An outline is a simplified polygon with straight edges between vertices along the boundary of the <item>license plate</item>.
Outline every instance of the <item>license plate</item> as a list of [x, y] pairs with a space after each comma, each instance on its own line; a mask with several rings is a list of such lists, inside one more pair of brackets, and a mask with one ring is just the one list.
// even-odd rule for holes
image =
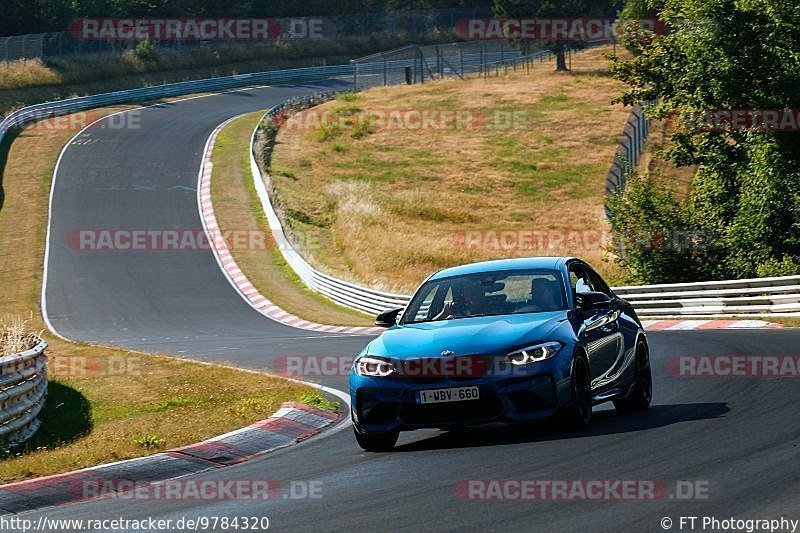
[[419, 404], [445, 403], [452, 402], [474, 400], [479, 399], [479, 390], [478, 386], [468, 387], [440, 389], [425, 390], [419, 391], [417, 400]]

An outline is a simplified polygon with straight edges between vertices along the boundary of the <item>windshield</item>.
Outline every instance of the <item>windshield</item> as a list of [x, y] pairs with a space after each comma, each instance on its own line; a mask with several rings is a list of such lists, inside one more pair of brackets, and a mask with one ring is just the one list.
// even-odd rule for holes
[[557, 311], [567, 309], [561, 273], [555, 270], [512, 270], [508, 271], [485, 272], [432, 280], [424, 284], [417, 292], [411, 301], [401, 323], [408, 324], [473, 317]]

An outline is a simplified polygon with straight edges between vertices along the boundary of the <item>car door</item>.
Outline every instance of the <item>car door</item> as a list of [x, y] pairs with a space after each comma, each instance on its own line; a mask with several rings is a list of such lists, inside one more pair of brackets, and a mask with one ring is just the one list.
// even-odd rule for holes
[[[622, 336], [620, 332], [619, 321], [620, 311], [615, 303], [607, 307], [580, 312], [580, 318], [582, 324], [579, 334], [588, 354], [593, 388], [601, 387], [609, 381], [609, 376], [620, 358], [622, 350]], [[577, 262], [569, 266], [570, 282], [574, 295], [579, 295], [586, 292], [609, 292], [607, 286], [598, 279], [593, 279], [596, 275], [584, 264]]]

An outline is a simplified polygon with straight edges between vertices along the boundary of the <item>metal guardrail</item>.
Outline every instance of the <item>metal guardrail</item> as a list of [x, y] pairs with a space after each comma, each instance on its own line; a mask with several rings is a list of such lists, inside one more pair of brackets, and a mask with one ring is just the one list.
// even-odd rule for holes
[[47, 343], [37, 337], [38, 342], [33, 348], [17, 354], [0, 357], [0, 449], [4, 449], [27, 440], [38, 430], [40, 423], [38, 416], [46, 401], [48, 388], [47, 371], [47, 358], [45, 354]]
[[[312, 267], [292, 245], [287, 236], [272, 203], [264, 177], [257, 162], [255, 149], [258, 130], [257, 126], [251, 137], [250, 150], [250, 164], [255, 188], [274, 238], [283, 257], [305, 285], [335, 302], [346, 307], [370, 314], [377, 314], [388, 308], [406, 306], [409, 296], [386, 292], [364, 287], [329, 275], [319, 271]], [[323, 93], [315, 95], [291, 100], [272, 108], [266, 113], [265, 118], [273, 118], [295, 109], [303, 109], [331, 99], [336, 93]]]
[[641, 316], [700, 316], [705, 317], [736, 316], [800, 316], [800, 276], [761, 278], [728, 281], [714, 281], [708, 282], [619, 287], [613, 290], [621, 297], [632, 303]]
[[[650, 121], [644, 114], [642, 105], [636, 105], [632, 109], [628, 119], [624, 127], [622, 135], [610, 169], [606, 177], [605, 192], [607, 197], [622, 191], [625, 187], [627, 178], [639, 161], [650, 127]], [[608, 207], [606, 205], [606, 216], [610, 219]]]
[[0, 143], [8, 131], [21, 128], [28, 123], [104, 106], [124, 103], [148, 101], [194, 93], [215, 91], [257, 85], [325, 79], [352, 75], [351, 65], [334, 65], [330, 66], [310, 67], [262, 72], [166, 84], [149, 87], [118, 91], [37, 104], [20, 109], [10, 114], [0, 122]]

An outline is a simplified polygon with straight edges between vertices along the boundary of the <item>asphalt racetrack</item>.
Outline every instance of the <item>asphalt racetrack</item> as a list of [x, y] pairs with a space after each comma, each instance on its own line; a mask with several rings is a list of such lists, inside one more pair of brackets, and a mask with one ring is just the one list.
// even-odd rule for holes
[[[662, 519], [672, 519], [671, 530], [679, 531], [680, 516], [753, 519], [800, 518], [797, 495], [800, 490], [800, 411], [797, 407], [797, 378], [725, 378], [679, 377], [666, 370], [671, 357], [695, 355], [800, 355], [800, 331], [788, 330], [653, 332], [650, 336], [654, 376], [654, 406], [645, 413], [621, 415], [606, 407], [596, 408], [594, 421], [586, 431], [565, 434], [551, 426], [479, 428], [456, 434], [436, 431], [404, 433], [393, 454], [362, 453], [346, 423], [297, 446], [239, 465], [201, 475], [205, 479], [262, 479], [321, 483], [321, 497], [254, 501], [141, 501], [97, 500], [26, 513], [24, 517], [167, 519], [220, 516], [268, 516], [271, 531], [663, 531]], [[287, 355], [353, 356], [370, 338], [309, 332], [272, 322], [249, 307], [227, 282], [210, 251], [81, 251], [70, 245], [69, 232], [84, 229], [201, 229], [196, 188], [203, 147], [213, 128], [232, 116], [269, 107], [289, 97], [348, 83], [335, 81], [312, 85], [259, 88], [164, 104], [138, 111], [140, 129], [104, 127], [104, 120], [76, 137], [63, 153], [53, 191], [46, 296], [48, 318], [54, 329], [66, 338], [235, 364], [246, 368], [271, 369], [276, 358]], [[468, 499], [462, 489], [469, 480], [617, 480], [652, 481], [665, 488], [656, 499], [482, 501]], [[346, 376], [320, 377], [321, 384], [347, 391]]]

